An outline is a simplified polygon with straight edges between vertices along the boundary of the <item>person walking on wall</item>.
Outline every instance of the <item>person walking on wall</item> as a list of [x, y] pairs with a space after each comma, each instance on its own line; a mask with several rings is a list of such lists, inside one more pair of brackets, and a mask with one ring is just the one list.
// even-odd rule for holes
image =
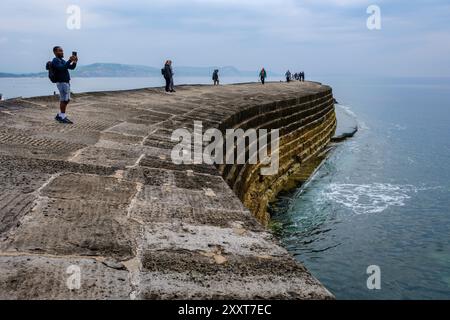
[[212, 76], [212, 80], [214, 81], [214, 85], [219, 85], [219, 70], [217, 69], [215, 69]]
[[262, 70], [261, 70], [259, 75], [260, 77], [261, 82], [264, 86], [265, 83], [265, 79], [267, 78], [267, 73], [263, 67]]
[[174, 75], [172, 67], [172, 62], [171, 60], [167, 60], [165, 63], [164, 68], [161, 70], [164, 77], [166, 83], [165, 87], [165, 91], [168, 93], [171, 92], [175, 92], [174, 87], [173, 75]]
[[71, 78], [70, 77], [69, 70], [75, 70], [78, 60], [78, 58], [74, 52], [67, 62], [64, 59], [64, 53], [63, 48], [59, 46], [54, 46], [53, 51], [55, 57], [52, 61], [47, 63], [46, 68], [49, 73], [49, 77], [52, 82], [55, 83], [59, 92], [60, 108], [60, 112], [56, 115], [55, 120], [61, 123], [68, 124], [74, 123], [66, 117], [66, 109], [70, 101], [70, 82]]
[[286, 73], [285, 74], [287, 83], [288, 82], [292, 81], [291, 80], [291, 77], [292, 75], [290, 71], [288, 69]]

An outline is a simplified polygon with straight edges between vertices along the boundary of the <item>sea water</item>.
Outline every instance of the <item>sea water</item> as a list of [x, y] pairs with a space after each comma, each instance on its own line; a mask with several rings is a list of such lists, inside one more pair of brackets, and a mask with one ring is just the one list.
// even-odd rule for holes
[[[301, 262], [339, 299], [450, 299], [450, 79], [366, 79], [330, 77], [322, 80], [333, 87], [335, 97], [345, 110], [355, 117], [359, 127], [358, 133], [351, 139], [340, 144], [323, 164], [308, 185], [280, 195], [279, 200], [272, 208], [279, 236], [287, 249]], [[368, 267], [376, 265], [380, 268], [381, 289], [370, 290], [367, 285]]]

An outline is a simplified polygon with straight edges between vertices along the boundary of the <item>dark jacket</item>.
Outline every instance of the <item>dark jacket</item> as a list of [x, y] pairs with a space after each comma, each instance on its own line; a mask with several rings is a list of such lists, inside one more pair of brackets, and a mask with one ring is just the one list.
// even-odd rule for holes
[[267, 74], [265, 70], [261, 70], [260, 75], [261, 78], [266, 78], [267, 76]]
[[214, 71], [212, 76], [212, 80], [217, 81], [219, 80], [219, 76], [218, 71]]
[[70, 60], [69, 61], [65, 61], [64, 59], [57, 58], [55, 57], [52, 62], [52, 65], [53, 71], [55, 75], [56, 82], [62, 82], [69, 83], [71, 78], [68, 70], [74, 70], [76, 67], [76, 63], [72, 64]]
[[165, 64], [164, 69], [164, 77], [168, 79], [169, 79], [173, 77], [173, 73], [172, 68], [169, 64]]

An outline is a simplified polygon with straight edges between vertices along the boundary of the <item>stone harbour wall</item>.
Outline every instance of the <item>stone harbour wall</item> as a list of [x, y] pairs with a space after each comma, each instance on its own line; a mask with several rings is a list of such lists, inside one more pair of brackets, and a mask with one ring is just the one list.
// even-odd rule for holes
[[[291, 97], [258, 105], [241, 111], [220, 124], [224, 128], [241, 128], [245, 130], [251, 128], [279, 129], [279, 169], [275, 175], [261, 175], [261, 167], [268, 167], [260, 162], [257, 164], [223, 164], [218, 167], [225, 180], [254, 215], [266, 226], [271, 219], [267, 210], [268, 203], [274, 200], [277, 194], [287, 186], [292, 178], [297, 182], [306, 181], [319, 163], [325, 150], [334, 134], [336, 127], [336, 118], [334, 108], [334, 102], [331, 87], [317, 93], [305, 96]], [[298, 175], [304, 173], [303, 179], [298, 179]]]
[[[62, 125], [53, 120], [57, 110], [57, 100], [55, 96], [0, 101], [0, 299], [330, 299], [334, 296], [284, 249], [265, 226], [269, 219], [266, 210], [267, 204], [289, 179], [307, 176], [306, 169], [325, 149], [335, 125], [331, 88], [317, 83], [290, 83], [246, 84], [219, 86], [179, 86], [176, 94], [165, 94], [161, 88], [76, 94], [67, 112], [74, 125]], [[202, 121], [204, 128], [280, 128], [280, 169], [278, 175], [261, 177], [257, 165], [175, 165], [171, 159], [171, 151], [175, 144], [171, 139], [172, 131], [181, 128], [193, 129], [195, 119]]]

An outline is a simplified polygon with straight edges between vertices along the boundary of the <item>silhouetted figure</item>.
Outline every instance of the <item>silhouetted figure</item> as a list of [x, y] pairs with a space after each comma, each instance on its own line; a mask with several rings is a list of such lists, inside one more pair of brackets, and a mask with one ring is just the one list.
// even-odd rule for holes
[[162, 68], [162, 73], [166, 82], [165, 90], [167, 93], [170, 92], [175, 92], [174, 87], [173, 75], [174, 75], [172, 67], [172, 62], [171, 60], [167, 60], [165, 64], [163, 70]]
[[214, 85], [219, 85], [219, 70], [217, 69], [215, 69], [212, 76], [212, 80], [214, 81]]
[[289, 70], [285, 73], [286, 79], [286, 81], [289, 82], [291, 81], [291, 77], [292, 75], [290, 71]]
[[305, 80], [305, 74], [303, 70], [300, 74], [300, 81], [304, 82]]
[[265, 83], [265, 79], [267, 78], [267, 73], [263, 67], [262, 70], [261, 70], [259, 75], [260, 77], [261, 82], [264, 86]]

